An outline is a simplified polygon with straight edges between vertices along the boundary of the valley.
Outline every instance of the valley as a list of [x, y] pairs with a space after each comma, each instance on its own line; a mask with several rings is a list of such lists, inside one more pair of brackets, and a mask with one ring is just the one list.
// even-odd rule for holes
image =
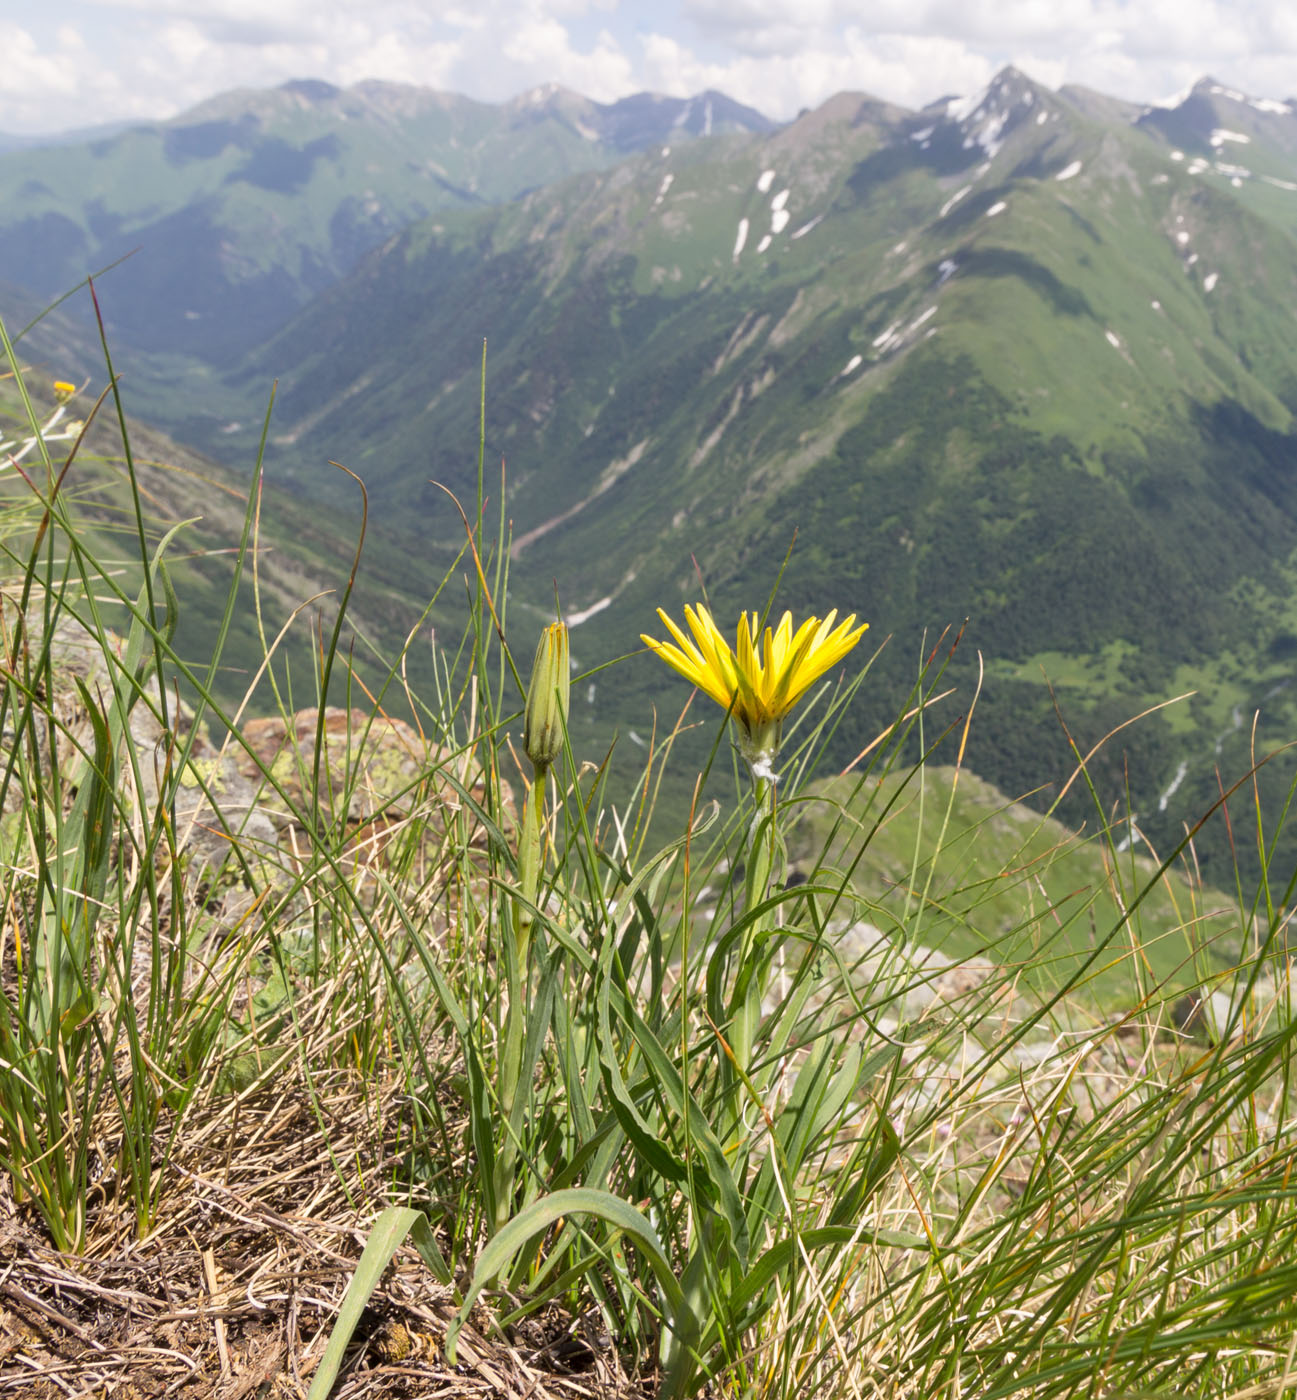
[[[475, 500], [482, 349], [486, 341], [485, 492], [509, 543], [513, 620], [528, 633], [559, 604], [575, 625], [573, 652], [581, 669], [629, 652], [653, 611], [706, 593], [722, 614], [764, 603], [778, 575], [780, 607], [856, 610], [886, 643], [835, 742], [844, 761], [892, 720], [936, 639], [964, 629], [949, 668], [959, 714], [983, 676], [967, 763], [1011, 795], [1056, 792], [1081, 754], [1135, 715], [1180, 695], [1096, 751], [1089, 772], [1116, 824], [1137, 813], [1134, 839], [1168, 851], [1223, 790], [1293, 733], [1297, 539], [1297, 339], [1297, 115], [1204, 78], [1174, 109], [1143, 109], [1075, 87], [1052, 92], [1008, 68], [984, 92], [913, 112], [847, 92], [779, 129], [731, 108], [728, 128], [652, 123], [596, 139], [572, 95], [544, 94], [473, 148], [480, 198], [462, 199], [439, 183], [435, 213], [392, 199], [350, 256], [296, 282], [297, 311], [241, 282], [283, 325], [255, 319], [199, 351], [178, 330], [164, 349], [111, 311], [115, 269], [101, 282], [133, 411], [228, 465], [254, 462], [271, 385], [277, 385], [265, 456], [266, 477], [312, 510], [354, 507], [355, 486], [328, 461], [341, 462], [365, 481], [375, 558], [399, 569], [411, 618], [464, 546], [463, 521], [442, 488]], [[574, 736], [597, 748], [675, 705], [644, 657], [599, 672], [596, 699], [574, 708]], [[344, 157], [311, 154], [328, 108], [395, 95], [282, 91], [252, 104], [312, 179]], [[537, 187], [510, 186], [493, 153], [559, 128], [581, 142], [553, 166], [527, 159]], [[252, 129], [233, 96], [179, 128], [188, 170], [211, 123]], [[1229, 869], [1230, 834], [1217, 819], [1196, 836], [1201, 860]], [[1294, 767], [1282, 753], [1264, 767], [1263, 798], [1277, 812]], [[403, 97], [404, 110], [452, 124], [468, 120], [452, 103]], [[261, 156], [214, 132], [204, 166]], [[1093, 823], [1088, 797], [1056, 815]], [[305, 186], [273, 195], [306, 210]], [[414, 188], [395, 166], [390, 189]]]

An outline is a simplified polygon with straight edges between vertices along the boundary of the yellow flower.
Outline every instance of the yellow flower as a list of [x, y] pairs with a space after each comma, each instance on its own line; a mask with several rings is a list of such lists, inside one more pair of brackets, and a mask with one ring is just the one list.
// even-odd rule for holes
[[785, 611], [776, 628], [767, 627], [759, 638], [757, 614], [741, 614], [733, 651], [722, 637], [706, 607], [699, 605], [684, 609], [692, 640], [659, 608], [658, 615], [675, 640], [675, 645], [641, 635], [646, 645], [683, 676], [732, 713], [740, 728], [740, 748], [757, 778], [773, 778], [772, 763], [778, 751], [782, 721], [805, 691], [852, 649], [869, 624], [855, 625], [854, 613], [835, 626], [836, 609], [823, 619], [809, 618], [794, 631], [791, 614]]
[[76, 393], [76, 385], [67, 381], [55, 381], [53, 385], [53, 389], [56, 399], [60, 403], [65, 402]]

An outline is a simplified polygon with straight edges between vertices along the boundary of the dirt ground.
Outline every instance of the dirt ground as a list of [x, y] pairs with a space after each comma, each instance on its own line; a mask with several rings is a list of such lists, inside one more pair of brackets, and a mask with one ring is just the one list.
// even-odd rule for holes
[[[105, 1176], [88, 1193], [86, 1252], [75, 1258], [54, 1251], [35, 1211], [16, 1205], [7, 1180], [0, 1187], [0, 1397], [52, 1400], [304, 1400], [371, 1221], [386, 1202], [367, 1192], [365, 1184], [389, 1181], [398, 1105], [340, 1077], [324, 1095], [317, 1081], [314, 1100], [294, 1075], [287, 1085], [264, 1086], [184, 1123], [159, 1171], [162, 1190], [155, 1229], [139, 1239], [133, 1213]], [[508, 1336], [493, 1335], [483, 1313], [462, 1333], [457, 1366], [445, 1363], [441, 1340], [455, 1307], [412, 1249], [401, 1249], [363, 1319], [331, 1395], [337, 1400], [489, 1396], [565, 1400], [644, 1399], [645, 1385], [624, 1373], [597, 1319], [572, 1319], [554, 1312]], [[117, 1160], [110, 1140], [100, 1147], [103, 1162]]]

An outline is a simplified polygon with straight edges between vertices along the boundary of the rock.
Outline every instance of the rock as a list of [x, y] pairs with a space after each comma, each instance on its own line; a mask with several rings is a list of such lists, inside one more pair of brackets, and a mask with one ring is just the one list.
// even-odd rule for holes
[[[485, 797], [472, 754], [454, 754], [427, 740], [405, 721], [352, 709], [329, 708], [300, 710], [289, 721], [277, 716], [250, 719], [218, 749], [204, 730], [193, 735], [194, 713], [170, 691], [166, 698], [167, 727], [159, 720], [164, 708], [156, 680], [130, 707], [128, 744], [117, 754], [118, 824], [134, 813], [153, 812], [164, 789], [174, 807], [174, 846], [205, 886], [225, 880], [278, 883], [308, 865], [313, 843], [323, 840], [334, 857], [341, 850], [347, 871], [363, 870], [383, 860], [395, 840], [414, 835], [421, 882], [429, 859], [446, 862], [450, 847], [484, 846], [488, 834], [463, 797], [466, 788], [474, 804]], [[21, 729], [23, 742], [36, 742], [42, 764], [49, 767], [48, 738], [54, 733], [60, 773], [71, 790], [94, 752], [94, 728], [80, 686], [106, 708], [112, 705], [113, 661], [122, 661], [127, 643], [111, 631], [101, 639], [65, 612], [58, 619], [50, 646], [52, 696], [38, 695], [34, 703], [36, 723], [28, 725], [11, 707], [0, 742], [0, 758], [8, 751]], [[29, 603], [25, 629], [14, 597], [0, 593], [0, 643], [3, 659], [26, 652], [38, 670], [42, 608], [39, 600]], [[13, 780], [4, 795], [3, 813], [14, 818], [29, 798]], [[318, 800], [312, 800], [317, 730], [321, 735]], [[505, 811], [499, 819], [506, 830], [512, 826], [510, 793], [504, 784]], [[191, 737], [187, 760], [177, 777], [182, 748]]]
[[[257, 786], [261, 806], [277, 824], [281, 849], [301, 853], [315, 831], [344, 832], [352, 868], [378, 863], [393, 842], [415, 832], [423, 858], [451, 844], [486, 845], [487, 833], [463, 799], [466, 786], [472, 804], [483, 804], [485, 793], [464, 755], [456, 755], [424, 737], [403, 720], [329, 706], [322, 717], [315, 707], [297, 711], [290, 723], [280, 716], [248, 720], [234, 762], [242, 779]], [[307, 799], [315, 784], [317, 733], [321, 738], [317, 803]], [[507, 818], [511, 799], [506, 786], [504, 794]]]
[[[984, 957], [973, 956], [957, 961], [940, 950], [922, 944], [893, 941], [872, 924], [857, 921], [832, 933], [848, 965], [854, 967], [858, 985], [869, 988], [874, 1005], [886, 1001], [889, 1013], [903, 1022], [947, 1008], [971, 1007], [976, 990], [1002, 970]], [[990, 994], [988, 1004], [996, 1004], [1009, 992], [1002, 987]]]

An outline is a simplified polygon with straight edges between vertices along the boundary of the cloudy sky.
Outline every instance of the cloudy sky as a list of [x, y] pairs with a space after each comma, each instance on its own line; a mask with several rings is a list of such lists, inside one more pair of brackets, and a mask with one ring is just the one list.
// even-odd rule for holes
[[0, 0], [0, 131], [38, 133], [113, 121], [170, 116], [219, 91], [312, 76], [345, 85], [367, 77], [410, 82], [497, 101], [552, 80], [604, 102], [645, 88], [682, 96], [713, 86], [782, 120], [842, 89], [863, 90], [914, 107], [945, 94], [972, 92], [1008, 61], [1050, 86], [1073, 81], [1138, 101], [1163, 101], [1206, 73], [1256, 96], [1297, 96], [1297, 6], [1290, 0], [67, 0], [37, 6], [36, 0]]

